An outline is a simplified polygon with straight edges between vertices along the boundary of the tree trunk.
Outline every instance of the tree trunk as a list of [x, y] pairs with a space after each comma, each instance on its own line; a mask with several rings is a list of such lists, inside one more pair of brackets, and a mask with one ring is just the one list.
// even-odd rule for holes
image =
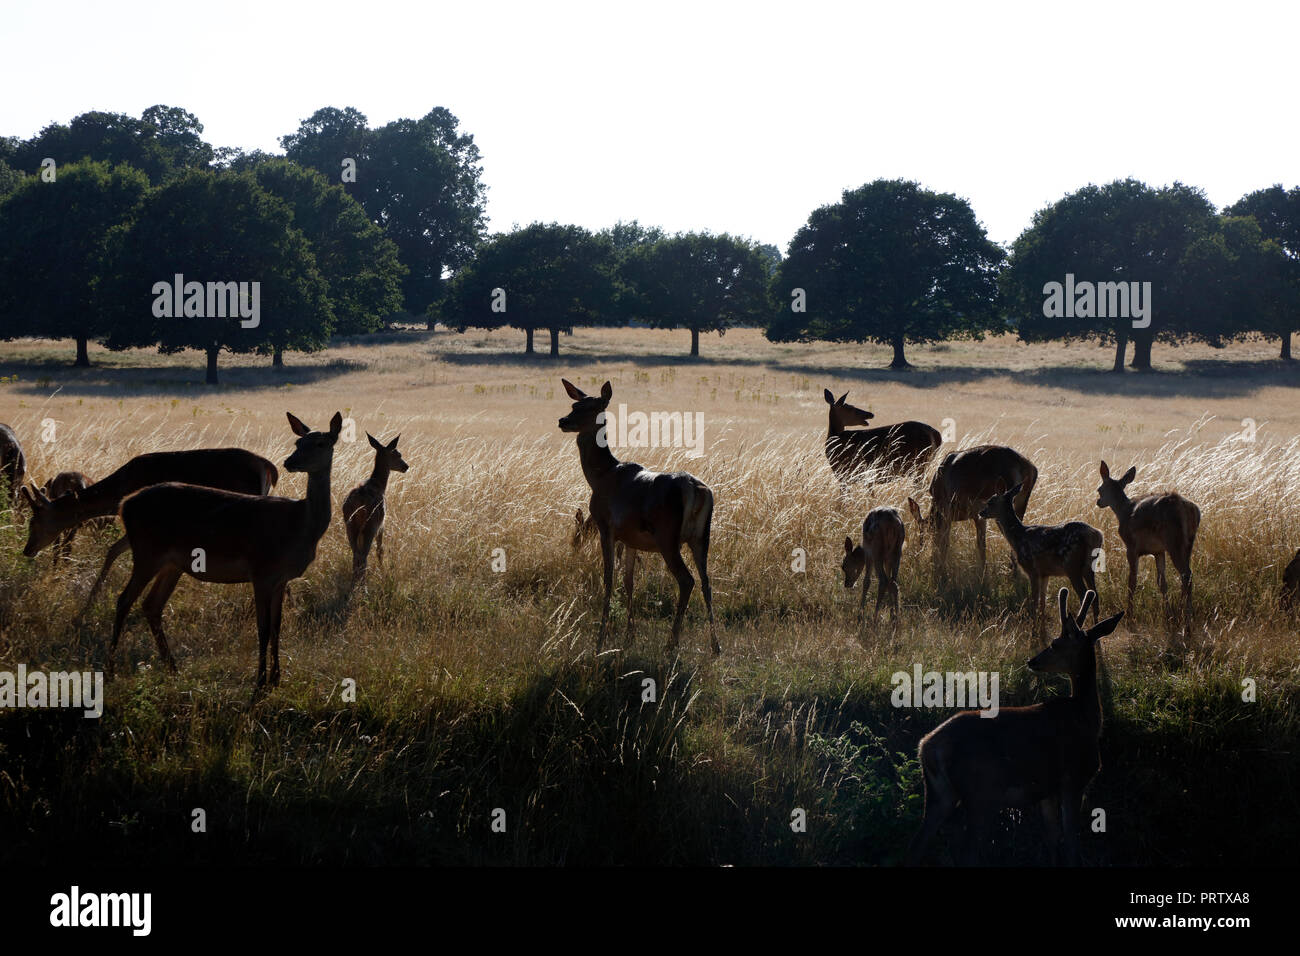
[[904, 349], [905, 343], [905, 338], [901, 335], [897, 335], [892, 338], [891, 342], [893, 349], [893, 359], [889, 367], [894, 370], [911, 368], [905, 357]]
[[690, 355], [694, 357], [699, 357], [699, 339], [700, 337], [699, 330], [692, 328], [691, 331], [691, 348]]
[[276, 369], [284, 369], [283, 351], [276, 347], [273, 352], [272, 367]]
[[534, 331], [531, 327], [526, 329], [526, 345], [525, 354], [530, 355], [534, 354]]
[[1281, 337], [1281, 346], [1280, 359], [1288, 361], [1292, 360], [1291, 341], [1291, 332], [1284, 332]]
[[219, 351], [219, 347], [210, 347], [207, 351], [207, 363], [206, 384], [218, 385], [217, 362]]
[[1123, 373], [1128, 341], [1127, 335], [1117, 335], [1116, 342], [1116, 352], [1112, 371], [1118, 373]]
[[1135, 335], [1133, 340], [1134, 346], [1133, 359], [1130, 367], [1140, 371], [1148, 371], [1152, 370], [1151, 356], [1153, 341], [1153, 336], [1149, 334]]
[[[75, 367], [85, 368], [90, 367], [90, 362], [88, 356], [88, 341], [86, 337], [76, 337], [77, 353]], [[1287, 348], [1289, 352], [1289, 335], [1286, 342]], [[1284, 356], [1289, 358], [1289, 354]]]
[[550, 357], [559, 357], [559, 330], [554, 328], [549, 330], [550, 336]]

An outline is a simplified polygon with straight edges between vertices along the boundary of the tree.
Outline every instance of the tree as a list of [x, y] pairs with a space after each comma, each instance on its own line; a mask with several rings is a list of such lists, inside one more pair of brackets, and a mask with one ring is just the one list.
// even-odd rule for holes
[[[151, 192], [133, 223], [121, 229], [110, 269], [114, 315], [106, 345], [114, 350], [155, 345], [164, 355], [194, 348], [207, 356], [207, 383], [218, 384], [217, 361], [221, 350], [239, 353], [321, 349], [327, 344], [333, 321], [328, 284], [320, 274], [308, 240], [294, 224], [290, 206], [261, 188], [251, 174], [192, 171]], [[180, 281], [180, 303], [172, 289]]]
[[53, 183], [36, 176], [27, 176], [0, 206], [0, 339], [27, 335], [54, 338], [73, 338], [76, 343], [76, 367], [89, 367], [88, 342], [108, 333], [111, 312], [99, 290], [112, 230], [134, 219], [150, 186], [143, 173], [123, 164], [110, 169], [107, 164], [85, 160], [64, 165]]
[[[1098, 339], [1116, 344], [1114, 370], [1122, 373], [1129, 339], [1134, 342], [1133, 368], [1150, 371], [1153, 341], [1179, 342], [1190, 334], [1181, 263], [1193, 241], [1212, 232], [1216, 211], [1200, 190], [1179, 183], [1156, 189], [1132, 178], [1100, 186], [1090, 184], [1036, 213], [1030, 226], [1016, 239], [1001, 278], [1002, 297], [1023, 341]], [[1095, 288], [1102, 283], [1111, 284], [1108, 305], [1123, 292], [1130, 301], [1130, 309], [1100, 308], [1096, 301], [1086, 309], [1068, 309], [1057, 315], [1044, 314], [1048, 283], [1066, 284], [1067, 277]], [[1139, 293], [1150, 288], [1149, 316], [1134, 318], [1130, 292], [1134, 282]], [[1149, 321], [1145, 327], [1133, 323]]]
[[[339, 186], [329, 184], [321, 174], [284, 159], [267, 159], [254, 165], [252, 173], [259, 186], [286, 202], [293, 211], [293, 224], [309, 241], [319, 270], [328, 284], [328, 294], [334, 316], [333, 334], [352, 335], [375, 331], [383, 326], [384, 317], [402, 308], [400, 281], [406, 270], [399, 260], [397, 247], [367, 218], [362, 207]], [[281, 352], [274, 352], [274, 365], [282, 365]]]
[[537, 223], [489, 238], [480, 248], [474, 262], [460, 271], [451, 282], [445, 313], [461, 332], [470, 327], [493, 329], [508, 326], [526, 332], [526, 354], [534, 354], [533, 335], [540, 328], [550, 332], [550, 356], [559, 356], [558, 334], [571, 334], [574, 326], [608, 324], [616, 319], [613, 246], [607, 235], [596, 235], [578, 226]]
[[1276, 243], [1289, 261], [1283, 268], [1287, 278], [1289, 307], [1278, 317], [1279, 325], [1277, 332], [1281, 340], [1280, 357], [1284, 360], [1292, 360], [1291, 339], [1292, 331], [1298, 326], [1297, 315], [1300, 311], [1300, 247], [1300, 186], [1286, 191], [1280, 184], [1250, 193], [1224, 211], [1227, 217], [1250, 216], [1256, 220], [1264, 237]]
[[201, 137], [203, 126], [194, 115], [180, 108], [157, 105], [146, 109], [139, 119], [120, 113], [93, 111], [74, 117], [69, 124], [51, 124], [30, 139], [19, 143], [14, 152], [14, 166], [29, 173], [37, 173], [44, 158], [54, 159], [58, 167], [85, 158], [133, 166], [143, 171], [156, 186], [189, 169], [206, 167], [213, 161], [214, 151]]
[[917, 183], [898, 180], [878, 180], [844, 193], [841, 202], [816, 209], [796, 235], [772, 282], [772, 296], [779, 313], [766, 333], [773, 341], [818, 340], [881, 343], [893, 347], [892, 369], [910, 368], [904, 353], [906, 342], [929, 342], [962, 336], [981, 338], [985, 331], [1002, 327], [997, 312], [997, 272], [1004, 252], [987, 237], [968, 203], [954, 195], [923, 190]]
[[685, 233], [633, 248], [621, 263], [619, 272], [629, 291], [632, 313], [653, 327], [669, 329], [686, 328], [691, 332], [691, 356], [699, 356], [699, 334], [716, 331], [722, 336], [729, 327], [752, 320], [767, 311], [767, 289], [770, 278], [768, 260], [754, 243], [725, 234]]
[[345, 159], [355, 160], [355, 183], [343, 183], [372, 219], [399, 248], [401, 259], [410, 271], [402, 283], [406, 310], [417, 314], [429, 310], [444, 297], [444, 278], [468, 263], [486, 229], [486, 188], [481, 181], [480, 153], [471, 135], [458, 133], [458, 118], [440, 106], [418, 120], [400, 119], [374, 130], [368, 129], [366, 117], [355, 109], [322, 108], [301, 124], [298, 131], [280, 140], [288, 158], [321, 171], [332, 183], [339, 180]]

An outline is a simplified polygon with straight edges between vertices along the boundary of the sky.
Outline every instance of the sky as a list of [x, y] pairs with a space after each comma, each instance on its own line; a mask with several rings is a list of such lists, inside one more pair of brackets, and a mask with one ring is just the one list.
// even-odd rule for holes
[[1300, 6], [1292, 0], [1262, 3], [1029, 3], [713, 2], [583, 3], [431, 2], [151, 2], [24, 4], [5, 0], [0, 25], [0, 134], [24, 136], [92, 109], [137, 115], [154, 103], [182, 107], [199, 116], [210, 144], [279, 151], [278, 140], [321, 106], [356, 107], [376, 126], [443, 106], [455, 114], [481, 150], [492, 232], [541, 220], [598, 228], [633, 219], [668, 230], [728, 232], [785, 248], [814, 209], [875, 178], [903, 178], [968, 199], [993, 240], [1007, 244], [1028, 226], [1035, 211], [1084, 185], [1133, 176], [1157, 186], [1179, 181], [1201, 187], [1219, 208], [1260, 187], [1300, 183], [1300, 125], [1294, 69]]

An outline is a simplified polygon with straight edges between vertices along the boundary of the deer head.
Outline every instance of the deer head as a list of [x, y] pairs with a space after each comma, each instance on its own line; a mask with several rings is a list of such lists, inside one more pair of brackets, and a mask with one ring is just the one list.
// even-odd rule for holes
[[603, 384], [600, 397], [590, 396], [563, 378], [562, 383], [573, 404], [570, 414], [559, 420], [559, 427], [562, 431], [582, 433], [596, 430], [603, 423], [597, 421], [597, 417], [606, 411], [612, 395], [612, 386], [608, 380]]
[[824, 389], [824, 397], [830, 408], [830, 425], [833, 430], [851, 426], [867, 425], [874, 416], [870, 411], [846, 404], [847, 392], [836, 401], [830, 389]]
[[23, 552], [26, 557], [32, 558], [38, 556], [39, 552], [56, 540], [60, 534], [70, 526], [67, 520], [61, 520], [61, 515], [71, 515], [75, 510], [77, 498], [75, 489], [60, 497], [68, 504], [56, 507], [46, 493], [33, 484], [30, 488], [26, 485], [20, 486], [20, 496], [30, 506], [31, 514], [28, 539]]
[[1061, 620], [1061, 632], [1051, 645], [1028, 662], [1028, 667], [1035, 672], [1067, 674], [1073, 677], [1083, 672], [1088, 668], [1094, 645], [1099, 639], [1113, 632], [1123, 617], [1123, 611], [1084, 630], [1083, 625], [1096, 595], [1091, 589], [1084, 596], [1077, 618], [1069, 616], [1069, 589], [1062, 587], [1057, 595]]
[[1116, 508], [1121, 507], [1127, 503], [1128, 499], [1124, 491], [1125, 487], [1134, 480], [1136, 473], [1136, 468], [1132, 467], [1119, 479], [1112, 479], [1107, 463], [1103, 460], [1100, 465], [1101, 484], [1098, 489], [1097, 507], [1102, 508]]
[[286, 413], [292, 431], [299, 437], [295, 444], [295, 450], [284, 462], [285, 469], [292, 472], [314, 472], [326, 470], [331, 466], [334, 449], [341, 431], [342, 423], [342, 414], [337, 411], [331, 420], [329, 431], [323, 432], [313, 431], [291, 413]]
[[[1014, 509], [1014, 501], [1024, 485], [1022, 481], [1009, 490], [1004, 491], [1000, 490], [987, 501], [984, 507], [979, 513], [979, 517], [985, 519], [993, 519], [1000, 522], [1006, 522], [1013, 518], [1020, 520]], [[999, 480], [997, 487], [1001, 489], [1005, 487], [1005, 483]]]
[[844, 542], [845, 554], [841, 565], [844, 576], [845, 589], [852, 589], [859, 576], [863, 573], [867, 566], [867, 559], [864, 547], [860, 545], [855, 547], [851, 538], [846, 536]]
[[409, 465], [403, 459], [397, 448], [397, 443], [400, 438], [400, 434], [393, 439], [388, 445], [384, 445], [367, 432], [367, 437], [370, 445], [376, 452], [376, 462], [385, 464], [389, 469], [400, 472], [407, 472]]

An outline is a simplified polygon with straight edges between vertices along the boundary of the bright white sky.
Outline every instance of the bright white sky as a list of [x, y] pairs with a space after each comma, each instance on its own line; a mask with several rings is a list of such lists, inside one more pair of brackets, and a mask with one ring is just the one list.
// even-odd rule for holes
[[1219, 207], [1258, 187], [1300, 179], [1300, 128], [1295, 71], [1300, 5], [1291, 0], [1268, 3], [1020, 3], [710, 2], [419, 2], [117, 2], [6, 3], [0, 22], [0, 133], [23, 136], [92, 109], [138, 114], [154, 103], [185, 107], [199, 117], [212, 144], [278, 151], [278, 139], [321, 106], [357, 107], [376, 125], [445, 105], [481, 148], [493, 231], [541, 219], [601, 228], [623, 218], [677, 230], [727, 231], [785, 247], [813, 209], [876, 177], [902, 177], [968, 198], [994, 241], [1014, 240], [1038, 208], [1083, 185], [1132, 175], [1158, 186], [1177, 180], [1200, 186]]

